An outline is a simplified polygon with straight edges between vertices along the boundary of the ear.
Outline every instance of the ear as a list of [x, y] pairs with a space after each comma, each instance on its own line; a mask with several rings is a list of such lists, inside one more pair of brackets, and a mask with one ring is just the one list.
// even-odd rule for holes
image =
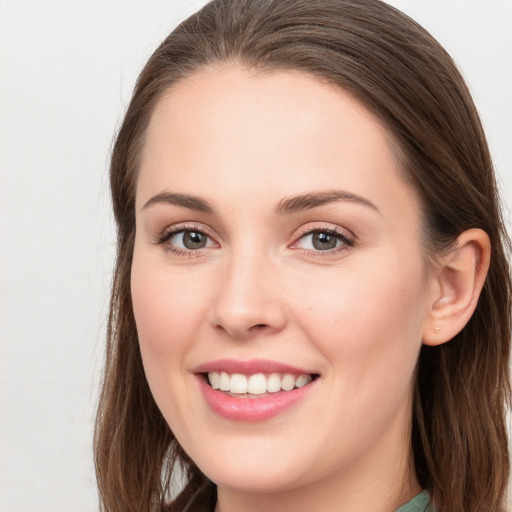
[[482, 229], [471, 229], [462, 233], [458, 238], [454, 249], [448, 255], [443, 256], [432, 280], [429, 294], [428, 311], [423, 331], [423, 342], [427, 345], [439, 345], [450, 340], [460, 332], [470, 319], [476, 307], [489, 267], [491, 247], [488, 235]]

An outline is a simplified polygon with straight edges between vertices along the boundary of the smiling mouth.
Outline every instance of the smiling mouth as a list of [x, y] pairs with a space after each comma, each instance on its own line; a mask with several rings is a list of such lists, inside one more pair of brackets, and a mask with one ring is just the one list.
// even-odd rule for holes
[[239, 398], [261, 398], [275, 393], [292, 391], [303, 387], [315, 380], [319, 376], [314, 374], [269, 373], [259, 373], [248, 375], [237, 373], [230, 374], [223, 371], [212, 371], [204, 374], [206, 381], [214, 390], [218, 390], [226, 393], [227, 395]]

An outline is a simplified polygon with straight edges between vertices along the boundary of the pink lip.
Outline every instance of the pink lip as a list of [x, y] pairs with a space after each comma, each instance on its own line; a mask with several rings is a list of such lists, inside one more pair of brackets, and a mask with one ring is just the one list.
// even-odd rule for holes
[[256, 359], [245, 361], [230, 359], [222, 359], [205, 363], [194, 370], [194, 373], [206, 373], [214, 371], [223, 371], [230, 374], [237, 373], [246, 375], [250, 375], [258, 373], [286, 373], [298, 375], [303, 374], [312, 374], [312, 371], [273, 361], [260, 359]]
[[231, 396], [219, 390], [215, 390], [209, 386], [203, 378], [199, 378], [200, 386], [204, 399], [213, 411], [219, 415], [229, 420], [235, 421], [252, 422], [264, 421], [280, 414], [306, 396], [315, 384], [315, 381], [301, 388], [295, 389], [291, 391], [283, 391], [266, 395], [260, 398], [239, 398]]
[[204, 375], [198, 375], [214, 371], [223, 371], [229, 373], [238, 373], [249, 375], [260, 373], [289, 373], [298, 375], [313, 373], [306, 370], [272, 361], [263, 360], [240, 361], [228, 359], [224, 359], [203, 364], [196, 369], [199, 385], [205, 401], [213, 411], [222, 417], [232, 421], [253, 422], [264, 421], [281, 414], [301, 400], [315, 387], [317, 379], [303, 387], [289, 391], [283, 391], [272, 393], [256, 398], [240, 398], [229, 395], [219, 390], [215, 390], [207, 383]]

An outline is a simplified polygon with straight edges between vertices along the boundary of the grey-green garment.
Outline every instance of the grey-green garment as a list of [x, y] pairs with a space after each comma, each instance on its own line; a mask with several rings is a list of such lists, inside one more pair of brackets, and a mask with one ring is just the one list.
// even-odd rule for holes
[[395, 511], [396, 512], [428, 512], [429, 510], [430, 499], [428, 491], [423, 491], [415, 497], [410, 501]]

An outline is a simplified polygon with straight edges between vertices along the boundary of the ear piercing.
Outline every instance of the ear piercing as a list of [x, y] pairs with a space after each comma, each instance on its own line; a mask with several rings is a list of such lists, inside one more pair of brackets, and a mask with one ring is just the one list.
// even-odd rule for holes
[[441, 327], [435, 326], [434, 329], [433, 328], [435, 334], [439, 334], [441, 329], [439, 328]]

